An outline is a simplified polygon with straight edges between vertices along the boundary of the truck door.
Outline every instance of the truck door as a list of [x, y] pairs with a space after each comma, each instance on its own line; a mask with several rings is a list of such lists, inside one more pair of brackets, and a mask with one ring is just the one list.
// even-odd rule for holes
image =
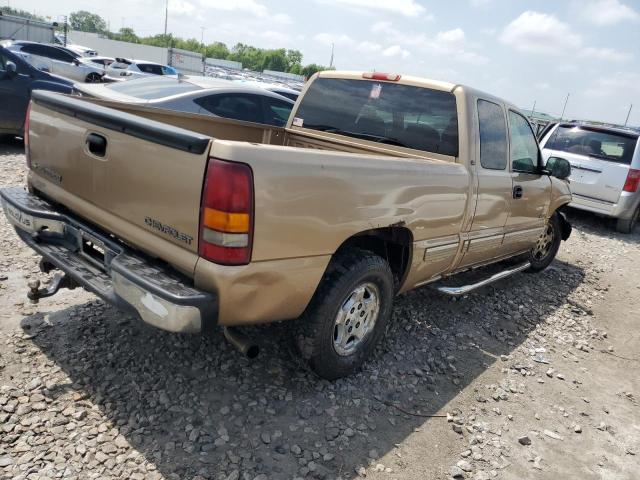
[[510, 213], [505, 229], [504, 249], [506, 253], [526, 250], [532, 247], [540, 235], [545, 224], [545, 216], [549, 208], [551, 197], [551, 181], [549, 176], [540, 173], [541, 155], [536, 138], [526, 118], [515, 111], [509, 110], [508, 114], [510, 145], [510, 162], [512, 185], [512, 196], [510, 200]]
[[475, 213], [471, 229], [464, 243], [464, 254], [459, 267], [486, 262], [503, 254], [502, 245], [509, 212], [512, 192], [512, 181], [508, 167], [508, 144], [505, 111], [502, 105], [488, 100], [477, 99], [477, 130], [479, 140], [476, 155], [480, 160], [475, 166], [477, 185], [477, 199]]

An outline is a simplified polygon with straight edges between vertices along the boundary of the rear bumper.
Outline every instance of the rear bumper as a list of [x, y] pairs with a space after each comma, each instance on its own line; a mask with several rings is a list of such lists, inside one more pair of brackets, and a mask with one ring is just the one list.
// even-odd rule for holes
[[572, 196], [573, 199], [569, 206], [579, 209], [603, 215], [614, 218], [618, 218], [629, 219], [640, 204], [640, 193], [632, 193], [623, 192], [616, 203], [609, 202], [574, 193], [573, 191]]
[[120, 308], [138, 315], [145, 322], [163, 330], [190, 333], [212, 330], [217, 323], [218, 301], [217, 295], [194, 288], [191, 280], [179, 274], [166, 265], [144, 256], [109, 237], [94, 227], [58, 210], [50, 204], [20, 188], [0, 189], [0, 198], [6, 216], [24, 242], [42, 256], [44, 260], [64, 272], [79, 285]]

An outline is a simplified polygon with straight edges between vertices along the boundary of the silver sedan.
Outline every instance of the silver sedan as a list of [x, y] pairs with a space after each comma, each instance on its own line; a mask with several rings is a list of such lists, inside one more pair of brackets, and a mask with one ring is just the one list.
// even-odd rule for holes
[[98, 85], [76, 84], [75, 90], [78, 94], [110, 100], [184, 112], [202, 114], [276, 126], [285, 126], [294, 103], [290, 99], [261, 88], [251, 87], [229, 81], [202, 77], [180, 75], [179, 78], [153, 77], [137, 79], [126, 82]]

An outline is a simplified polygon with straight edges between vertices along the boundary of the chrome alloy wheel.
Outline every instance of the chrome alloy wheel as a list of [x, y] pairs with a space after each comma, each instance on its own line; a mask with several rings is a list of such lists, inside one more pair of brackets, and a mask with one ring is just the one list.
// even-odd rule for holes
[[340, 356], [347, 356], [355, 352], [358, 347], [373, 330], [377, 321], [380, 308], [380, 295], [378, 287], [372, 283], [368, 282], [356, 287], [343, 303], [335, 318], [334, 331], [334, 349]]
[[555, 233], [552, 225], [548, 224], [545, 229], [544, 233], [540, 236], [533, 250], [533, 258], [539, 261], [545, 258], [549, 253], [554, 242], [555, 238]]

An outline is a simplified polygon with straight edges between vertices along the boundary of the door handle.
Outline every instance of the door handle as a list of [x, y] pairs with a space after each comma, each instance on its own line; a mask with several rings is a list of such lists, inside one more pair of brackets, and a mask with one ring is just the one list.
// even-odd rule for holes
[[87, 136], [86, 141], [87, 147], [90, 152], [95, 155], [99, 157], [104, 157], [106, 153], [107, 142], [106, 138], [100, 135], [92, 133]]
[[519, 199], [523, 197], [523, 190], [522, 186], [516, 185], [513, 189], [513, 198], [515, 199]]

